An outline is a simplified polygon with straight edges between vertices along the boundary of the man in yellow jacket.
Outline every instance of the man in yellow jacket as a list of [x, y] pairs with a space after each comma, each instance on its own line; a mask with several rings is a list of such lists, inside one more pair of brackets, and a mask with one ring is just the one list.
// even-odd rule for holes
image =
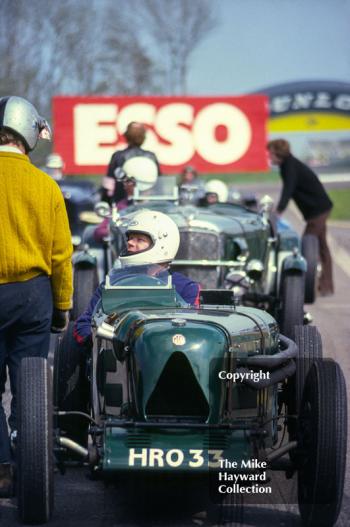
[[0, 327], [0, 497], [11, 494], [12, 474], [11, 454], [6, 419], [1, 400], [4, 389], [4, 373], [7, 365], [9, 373], [12, 395], [11, 413], [9, 424], [12, 431], [16, 429], [16, 388], [18, 367], [22, 358], [30, 356], [47, 357], [49, 347], [50, 331], [62, 331], [67, 324], [72, 295], [71, 236], [63, 197], [57, 183], [49, 176], [31, 164], [28, 153], [36, 147], [39, 137], [50, 139], [50, 130], [48, 125], [31, 104], [23, 98], [11, 96], [0, 98]]

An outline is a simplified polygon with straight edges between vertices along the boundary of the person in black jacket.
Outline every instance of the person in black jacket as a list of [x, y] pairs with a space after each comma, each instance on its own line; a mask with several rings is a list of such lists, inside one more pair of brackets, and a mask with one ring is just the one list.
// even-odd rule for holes
[[136, 157], [143, 157], [148, 158], [156, 164], [158, 171], [158, 177], [160, 174], [160, 167], [156, 155], [152, 152], [141, 148], [146, 136], [146, 128], [142, 123], [136, 122], [130, 122], [124, 134], [128, 145], [125, 149], [116, 151], [112, 156], [107, 171], [107, 175], [103, 178], [102, 193], [102, 199], [110, 203], [110, 204], [119, 202], [127, 198], [127, 194], [124, 186], [119, 176], [120, 170], [129, 159]]
[[312, 234], [318, 237], [320, 250], [320, 257], [322, 265], [322, 272], [319, 283], [320, 296], [327, 296], [333, 294], [334, 290], [332, 274], [332, 261], [326, 238], [326, 222], [332, 208], [333, 204], [316, 174], [306, 165], [292, 155], [289, 143], [283, 139], [277, 139], [268, 142], [267, 147], [272, 164], [278, 165], [283, 183], [283, 186], [276, 212], [280, 215], [285, 211], [290, 199], [293, 199], [301, 212], [306, 222], [306, 226], [304, 234]]

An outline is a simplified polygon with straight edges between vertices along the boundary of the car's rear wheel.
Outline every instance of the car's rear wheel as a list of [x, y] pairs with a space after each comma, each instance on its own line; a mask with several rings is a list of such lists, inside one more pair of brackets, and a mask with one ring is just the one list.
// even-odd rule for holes
[[17, 414], [18, 428], [18, 441], [17, 445], [18, 459], [18, 500], [20, 517], [23, 522], [35, 524], [48, 522], [52, 514], [54, 497], [53, 490], [53, 427], [52, 396], [52, 383], [51, 372], [46, 359], [38, 357], [23, 358], [20, 365], [18, 383], [18, 405]]
[[70, 316], [71, 320], [75, 320], [84, 312], [88, 305], [94, 292], [98, 285], [98, 279], [97, 268], [89, 266], [90, 267], [78, 267], [74, 268], [73, 279], [73, 307]]
[[307, 269], [305, 277], [305, 303], [310, 304], [314, 303], [316, 297], [317, 283], [317, 268], [319, 261], [319, 242], [317, 237], [311, 234], [307, 234], [302, 237], [301, 246], [301, 250], [302, 254], [307, 262]]
[[[78, 346], [73, 337], [74, 322], [70, 322], [66, 331], [63, 336], [58, 339], [54, 359], [54, 399], [55, 407], [60, 411], [69, 411], [89, 413], [89, 388], [86, 373], [86, 364], [87, 358], [82, 347]], [[61, 434], [76, 442], [82, 446], [87, 447], [89, 420], [85, 417], [74, 414], [73, 415], [61, 416], [57, 417], [57, 427]], [[81, 459], [73, 453], [69, 453], [69, 458], [74, 459]]]
[[347, 437], [347, 396], [344, 376], [338, 364], [331, 360], [320, 362], [315, 362], [311, 367], [306, 380], [300, 411], [298, 431], [299, 441], [299, 449], [302, 454], [302, 458], [298, 471], [298, 502], [303, 524], [308, 527], [330, 527], [334, 525], [339, 514], [343, 493], [346, 459]]
[[304, 314], [304, 305], [305, 273], [299, 273], [297, 274], [288, 274], [284, 275], [282, 284], [281, 299], [280, 328], [282, 334], [292, 339], [294, 338], [294, 330], [295, 326], [303, 324]]

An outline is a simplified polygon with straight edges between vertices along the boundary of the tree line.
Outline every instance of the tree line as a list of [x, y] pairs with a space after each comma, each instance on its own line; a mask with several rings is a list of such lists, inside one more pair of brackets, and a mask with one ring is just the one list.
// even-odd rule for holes
[[0, 53], [2, 60], [2, 73], [0, 83], [0, 95], [14, 94], [26, 97], [36, 105], [42, 114], [49, 116], [51, 108], [51, 97], [56, 94], [66, 95], [165, 94], [185, 94], [190, 57], [198, 45], [218, 23], [210, 0], [30, 0], [0, 0]]

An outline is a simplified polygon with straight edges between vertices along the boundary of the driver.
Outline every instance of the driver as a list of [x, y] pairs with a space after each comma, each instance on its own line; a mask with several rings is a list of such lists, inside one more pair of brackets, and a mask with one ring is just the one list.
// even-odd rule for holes
[[[127, 243], [125, 252], [120, 255], [119, 260], [122, 268], [133, 270], [138, 266], [145, 266], [144, 274], [161, 277], [162, 273], [168, 273], [171, 261], [175, 258], [180, 242], [179, 230], [175, 222], [168, 216], [162, 212], [143, 209], [136, 212], [130, 219], [126, 232]], [[91, 343], [91, 320], [94, 309], [101, 297], [102, 283], [96, 290], [87, 308], [76, 321], [74, 328], [74, 337], [77, 343], [82, 345]], [[172, 282], [178, 294], [189, 304], [193, 306], [199, 306], [199, 284], [178, 272], [171, 272]], [[110, 276], [111, 285], [115, 284], [120, 273], [120, 269], [112, 269]]]

